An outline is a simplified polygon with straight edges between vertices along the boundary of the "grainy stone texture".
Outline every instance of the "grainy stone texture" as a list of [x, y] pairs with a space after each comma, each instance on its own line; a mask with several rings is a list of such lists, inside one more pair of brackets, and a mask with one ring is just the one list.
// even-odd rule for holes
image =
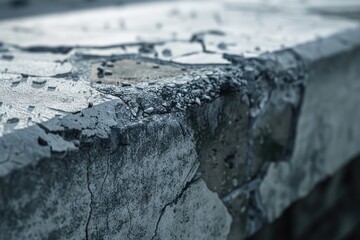
[[0, 21], [0, 239], [243, 239], [254, 234], [264, 223], [274, 221], [295, 201], [306, 196], [321, 180], [335, 173], [359, 153], [360, 130], [358, 124], [360, 117], [357, 108], [360, 103], [359, 93], [360, 29], [353, 16], [334, 14], [319, 1], [319, 5], [298, 3], [285, 5], [278, 1], [262, 2], [234, 1], [157, 2]]

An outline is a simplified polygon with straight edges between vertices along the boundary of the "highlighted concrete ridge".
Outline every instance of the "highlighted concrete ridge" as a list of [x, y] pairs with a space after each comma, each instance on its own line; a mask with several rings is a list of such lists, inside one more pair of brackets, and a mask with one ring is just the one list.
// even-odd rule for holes
[[102, 239], [242, 239], [253, 234], [266, 222], [275, 220], [294, 201], [304, 196], [321, 180], [337, 171], [359, 153], [360, 128], [359, 95], [360, 29], [357, 22], [344, 18], [332, 18], [310, 11], [308, 6], [300, 4], [281, 6], [275, 1], [264, 7], [259, 3], [235, 2], [181, 2], [151, 3], [19, 19], [0, 22], [0, 122], [0, 217], [0, 239]]

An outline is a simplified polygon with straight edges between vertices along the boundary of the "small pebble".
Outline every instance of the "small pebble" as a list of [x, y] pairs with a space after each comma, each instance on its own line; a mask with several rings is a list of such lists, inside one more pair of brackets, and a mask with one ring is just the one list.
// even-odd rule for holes
[[111, 70], [105, 70], [104, 73], [104, 75], [108, 76], [113, 74]]
[[40, 79], [36, 79], [38, 80], [33, 80], [33, 84], [36, 84], [41, 85], [46, 83], [47, 81], [48, 80]]
[[195, 102], [199, 105], [201, 105], [201, 101], [197, 96], [195, 99]]
[[171, 106], [170, 105], [170, 103], [168, 102], [164, 102], [163, 101], [162, 106], [167, 107]]
[[18, 78], [17, 80], [12, 81], [12, 85], [14, 86], [19, 84], [21, 82]]
[[166, 48], [166, 50], [165, 48], [162, 52], [162, 55], [166, 57], [171, 57], [172, 55], [172, 54], [171, 50]]
[[154, 109], [153, 107], [150, 107], [146, 109], [145, 108], [144, 113], [149, 114], [153, 113]]
[[108, 67], [114, 67], [114, 64], [111, 62], [107, 62], [106, 65]]
[[136, 117], [137, 117], [137, 111], [136, 111], [132, 109], [130, 111], [133, 116]]
[[204, 95], [203, 98], [209, 100], [211, 100], [211, 97], [207, 95]]
[[180, 109], [178, 110], [183, 110], [182, 105], [181, 107], [180, 103], [177, 103], [176, 106], [176, 108]]
[[12, 124], [18, 123], [20, 121], [19, 118], [14, 117], [16, 118], [11, 118], [7, 120], [7, 123]]
[[29, 106], [28, 107], [28, 111], [32, 112], [34, 110], [35, 106], [31, 105]]
[[104, 68], [100, 66], [98, 67], [97, 68], [97, 69], [99, 73], [103, 73], [104, 72]]

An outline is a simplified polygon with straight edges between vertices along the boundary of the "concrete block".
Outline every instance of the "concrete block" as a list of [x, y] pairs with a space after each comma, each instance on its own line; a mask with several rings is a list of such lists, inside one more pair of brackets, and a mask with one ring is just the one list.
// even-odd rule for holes
[[334, 14], [321, 4], [275, 1], [266, 2], [235, 1], [154, 2], [35, 16], [0, 21], [0, 239], [244, 239], [256, 233], [265, 223], [275, 221], [295, 201], [305, 197], [322, 180], [334, 174], [360, 152], [359, 95], [360, 30], [358, 22], [343, 12]]

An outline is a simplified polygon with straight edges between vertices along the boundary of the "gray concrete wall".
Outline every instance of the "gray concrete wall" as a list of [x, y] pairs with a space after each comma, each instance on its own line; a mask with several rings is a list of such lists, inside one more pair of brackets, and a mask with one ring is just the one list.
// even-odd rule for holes
[[281, 217], [271, 224], [268, 224], [251, 239], [267, 240], [276, 239], [330, 239], [328, 240], [343, 239], [349, 240], [358, 239], [360, 222], [360, 211], [358, 202], [360, 197], [359, 176], [358, 172], [360, 161], [358, 157], [339, 171], [333, 176], [328, 178], [320, 184], [302, 199], [294, 204], [283, 213]]
[[[270, 35], [274, 29], [272, 22], [288, 18], [290, 28], [278, 35], [286, 39], [287, 31], [297, 37], [277, 42], [255, 36], [250, 22], [259, 17], [258, 12], [249, 10], [247, 15], [235, 13], [226, 6], [214, 2], [190, 5], [205, 15], [199, 19], [186, 5], [175, 5], [184, 12], [173, 10], [179, 39], [175, 39], [168, 29], [149, 16], [143, 27], [136, 19], [151, 8], [162, 19], [173, 5], [165, 5], [164, 9], [147, 5], [142, 8], [134, 6], [127, 8], [127, 19], [119, 22], [117, 8], [88, 12], [76, 16], [77, 25], [73, 27], [74, 15], [56, 15], [0, 23], [1, 42], [0, 77], [0, 239], [244, 239], [256, 233], [264, 224], [275, 221], [294, 202], [305, 197], [319, 183], [337, 172], [359, 154], [359, 94], [360, 30], [355, 22], [322, 18], [309, 14], [305, 10], [276, 14], [264, 12], [262, 21], [252, 22]], [[189, 32], [185, 29], [201, 26], [203, 20], [215, 28], [222, 22], [211, 12], [218, 9], [230, 29]], [[265, 45], [264, 49], [248, 47], [246, 36], [251, 36], [252, 44]], [[138, 35], [140, 30], [148, 29], [151, 34], [156, 29], [156, 36]], [[245, 22], [242, 32], [236, 32], [239, 18]], [[293, 28], [307, 30], [306, 34], [301, 31], [292, 32]], [[280, 48], [282, 43], [291, 44], [288, 48]], [[321, 37], [314, 38], [315, 31], [321, 33]], [[237, 40], [237, 44], [220, 45]], [[108, 76], [103, 69], [112, 70]], [[316, 19], [317, 27], [312, 26]]]

